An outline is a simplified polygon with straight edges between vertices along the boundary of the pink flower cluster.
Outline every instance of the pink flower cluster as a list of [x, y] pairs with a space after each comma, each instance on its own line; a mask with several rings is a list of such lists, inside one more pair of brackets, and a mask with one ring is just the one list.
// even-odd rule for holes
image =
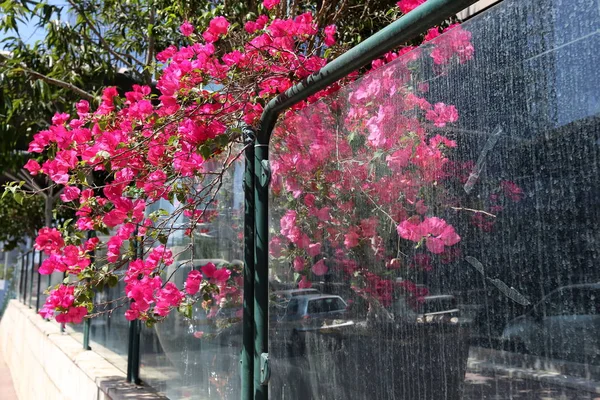
[[60, 285], [57, 289], [51, 291], [43, 307], [39, 312], [42, 317], [49, 319], [55, 317], [56, 321], [60, 323], [81, 323], [88, 312], [86, 307], [74, 305], [75, 298], [74, 294], [75, 286]]

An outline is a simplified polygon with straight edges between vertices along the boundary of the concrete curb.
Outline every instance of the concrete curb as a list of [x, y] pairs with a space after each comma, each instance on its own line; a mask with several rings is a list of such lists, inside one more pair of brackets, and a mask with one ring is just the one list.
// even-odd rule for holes
[[36, 399], [79, 400], [123, 400], [127, 399], [166, 400], [167, 398], [157, 393], [150, 387], [126, 383], [125, 374], [96, 352], [83, 350], [82, 345], [70, 335], [61, 333], [58, 325], [44, 320], [32, 310], [15, 300], [11, 300], [0, 324], [0, 345], [13, 378], [14, 386], [20, 400]]
[[[583, 370], [587, 370], [586, 377], [569, 374], [564, 373], [563, 369], [573, 369], [575, 363], [563, 362], [559, 360], [551, 360], [540, 357], [525, 355], [475, 347], [471, 349], [467, 367], [467, 372], [485, 372], [504, 375], [513, 378], [518, 378], [536, 381], [597, 394], [600, 394], [600, 381], [595, 377], [590, 375], [589, 367], [579, 363], [579, 369]], [[553, 370], [541, 368], [532, 368], [529, 366], [543, 366], [550, 364], [554, 366]], [[591, 367], [594, 373], [597, 367]]]

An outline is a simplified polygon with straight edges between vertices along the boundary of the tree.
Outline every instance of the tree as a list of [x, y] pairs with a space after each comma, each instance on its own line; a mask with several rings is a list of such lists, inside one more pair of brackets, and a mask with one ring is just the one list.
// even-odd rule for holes
[[[120, 270], [124, 270], [126, 296], [132, 301], [125, 315], [129, 319], [141, 319], [150, 324], [164, 318], [174, 307], [188, 314], [190, 307], [202, 297], [207, 307], [217, 307], [225, 298], [232, 304], [241, 301], [236, 266], [221, 268], [209, 263], [189, 274], [183, 288], [177, 287], [166, 275], [175, 255], [164, 244], [175, 229], [193, 236], [215, 213], [208, 207], [214, 203], [226, 173], [240, 157], [242, 125], [256, 125], [265, 102], [326, 65], [328, 59], [348, 47], [336, 41], [337, 27], [329, 24], [330, 7], [302, 2], [302, 13], [292, 18], [279, 18], [284, 7], [278, 0], [266, 0], [255, 7], [267, 13], [244, 18], [243, 26], [216, 14], [220, 12], [243, 15], [247, 10], [218, 5], [201, 16], [207, 19], [204, 30], [186, 21], [180, 26], [182, 46], [164, 46], [161, 38], [147, 37], [146, 58], [160, 48], [154, 61], [134, 73], [141, 82], [150, 83], [155, 73], [158, 78], [156, 86], [136, 84], [122, 96], [114, 85], [103, 89], [99, 99], [78, 101], [73, 116], [61, 111], [52, 116], [52, 126], [34, 135], [28, 151], [41, 155], [24, 166], [33, 176], [44, 175], [62, 190], [61, 200], [76, 210], [77, 220], [72, 224], [66, 222], [57, 227], [40, 229], [35, 246], [49, 255], [41, 265], [40, 273], [65, 272], [78, 278], [72, 282], [53, 288], [41, 313], [62, 322], [80, 322], [93, 307], [93, 289], [116, 284]], [[380, 157], [394, 150], [388, 157], [414, 164], [417, 187], [441, 173], [444, 147], [453, 147], [442, 135], [436, 142], [427, 142], [421, 133], [424, 120], [442, 127], [459, 117], [452, 105], [433, 104], [404, 88], [402, 79], [384, 75], [373, 87], [386, 87], [391, 95], [409, 98], [424, 114], [410, 121], [417, 132], [401, 141], [413, 140], [419, 156], [412, 161], [409, 153], [397, 154], [393, 142], [401, 139], [382, 125], [387, 120], [381, 109], [375, 121], [357, 118], [356, 141], [382, 147]], [[394, 219], [400, 238], [421, 243], [436, 255], [461, 240], [452, 226], [439, 218], [422, 220], [404, 218]], [[447, 37], [432, 46], [431, 56], [440, 69], [454, 58], [466, 63], [472, 55], [469, 33], [450, 25]], [[282, 219], [281, 235], [313, 259], [322, 248], [306, 239], [297, 213]], [[108, 50], [110, 35], [90, 25], [100, 47], [106, 49], [106, 62], [140, 63], [141, 45], [130, 44], [135, 56], [123, 59], [124, 50]], [[285, 146], [292, 158], [319, 177], [320, 162], [309, 162], [302, 146]], [[180, 205], [169, 216], [162, 212], [145, 213], [147, 206], [161, 199]], [[344, 226], [350, 248], [377, 225], [359, 229]], [[292, 112], [338, 91], [341, 83], [336, 83], [295, 107]], [[414, 48], [408, 45], [373, 62], [372, 71]], [[402, 0], [388, 15], [392, 17], [417, 6], [421, 1]], [[84, 10], [71, 3], [83, 24], [90, 19], [86, 12], [106, 13], [115, 13], [113, 8]], [[328, 268], [321, 259], [309, 269], [316, 275], [325, 274]], [[92, 251], [104, 249], [107, 256], [92, 263]], [[106, 242], [89, 235], [94, 230], [110, 236]], [[441, 32], [433, 27], [424, 39], [431, 40]], [[375, 106], [368, 102], [359, 111], [367, 114]], [[125, 30], [126, 39], [119, 39], [118, 46], [125, 46], [130, 37]], [[375, 291], [365, 297], [383, 301]], [[340, 16], [340, 27], [353, 32]], [[177, 222], [181, 214], [187, 218], [183, 227]], [[289, 170], [291, 174], [299, 173], [300, 164]], [[404, 199], [390, 199], [390, 207]], [[95, 172], [104, 175], [100, 180], [94, 178]], [[150, 8], [148, 19], [158, 11]], [[306, 275], [299, 284], [306, 285]]]

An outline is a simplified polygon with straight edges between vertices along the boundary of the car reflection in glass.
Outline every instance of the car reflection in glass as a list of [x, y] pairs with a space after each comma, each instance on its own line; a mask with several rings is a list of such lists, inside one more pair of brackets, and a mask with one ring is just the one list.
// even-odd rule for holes
[[340, 326], [340, 324], [351, 323], [351, 321], [347, 321], [347, 304], [340, 296], [334, 295], [321, 294], [317, 293], [297, 295], [295, 294], [288, 300], [285, 310], [272, 326], [274, 329], [273, 336], [273, 341], [279, 342], [282, 349], [286, 349], [289, 355], [300, 355], [305, 352], [304, 333], [317, 331], [328, 326]]
[[507, 324], [502, 335], [503, 344], [507, 350], [580, 362], [600, 361], [600, 283], [595, 284], [581, 284], [562, 287], [547, 295], [526, 314], [518, 317]]

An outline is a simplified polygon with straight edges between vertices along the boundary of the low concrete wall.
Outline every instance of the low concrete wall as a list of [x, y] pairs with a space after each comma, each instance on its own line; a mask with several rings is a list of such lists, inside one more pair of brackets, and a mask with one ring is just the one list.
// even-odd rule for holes
[[61, 333], [57, 324], [45, 321], [31, 309], [16, 300], [11, 300], [0, 322], [0, 345], [6, 361], [10, 369], [15, 389], [20, 400], [101, 400], [140, 399], [156, 400], [166, 398], [157, 394], [148, 387], [132, 385], [126, 382], [125, 374], [93, 351], [84, 351], [81, 344], [69, 335]]

